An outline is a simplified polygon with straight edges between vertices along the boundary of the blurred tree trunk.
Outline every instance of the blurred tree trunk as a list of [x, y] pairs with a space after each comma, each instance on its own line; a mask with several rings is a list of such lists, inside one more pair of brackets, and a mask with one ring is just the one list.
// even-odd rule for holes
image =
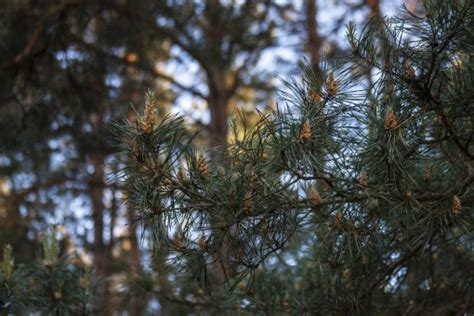
[[[102, 306], [102, 311], [104, 315], [108, 315], [108, 284], [107, 275], [109, 256], [109, 247], [106, 247], [104, 239], [104, 224], [103, 219], [105, 206], [103, 201], [105, 184], [104, 181], [104, 165], [105, 155], [100, 151], [100, 147], [95, 147], [95, 151], [90, 154], [91, 164], [94, 171], [88, 180], [88, 190], [92, 206], [92, 216], [94, 227], [94, 241], [93, 245], [94, 261], [94, 267], [99, 286], [97, 288], [97, 297], [101, 297], [100, 302], [96, 300], [96, 306]], [[103, 132], [102, 114], [99, 112], [92, 115], [92, 121], [93, 131], [92, 138], [99, 139], [95, 134]]]
[[[110, 211], [110, 223], [109, 230], [110, 240], [108, 246], [108, 251], [111, 255], [113, 249], [115, 245], [114, 234], [114, 229], [117, 221], [118, 209], [118, 205], [116, 195], [117, 190], [114, 186], [111, 190], [111, 194]], [[112, 168], [115, 175], [118, 171], [118, 167], [115, 163]]]
[[306, 13], [307, 37], [308, 52], [309, 52], [311, 64], [312, 69], [315, 75], [319, 76], [321, 74], [320, 63], [321, 58], [320, 53], [322, 46], [322, 40], [318, 33], [317, 14], [317, 0], [306, 0]]
[[[205, 14], [207, 25], [205, 29], [208, 40], [208, 50], [212, 57], [208, 60], [214, 64], [202, 65], [206, 72], [209, 90], [209, 94], [207, 100], [211, 116], [211, 120], [209, 129], [210, 137], [210, 146], [213, 148], [225, 145], [227, 141], [228, 127], [229, 101], [232, 94], [229, 90], [227, 83], [229, 66], [225, 64], [224, 56], [220, 56], [223, 37], [220, 13], [220, 5], [219, 0], [206, 0]], [[232, 262], [232, 257], [229, 250], [226, 232], [216, 227], [213, 229], [214, 239], [219, 244], [215, 257], [214, 270], [216, 281], [217, 286], [236, 274], [235, 266]], [[213, 222], [219, 223], [219, 219], [212, 219]]]
[[230, 66], [224, 56], [220, 56], [222, 52], [223, 36], [225, 33], [221, 30], [223, 29], [220, 6], [219, 0], [206, 0], [205, 16], [207, 23], [205, 30], [208, 40], [207, 44], [210, 57], [207, 61], [211, 64], [202, 65], [206, 72], [209, 91], [208, 99], [207, 99], [210, 112], [211, 120], [209, 128], [210, 138], [210, 146], [215, 147], [223, 145], [227, 143], [228, 126], [227, 122], [229, 113], [229, 100], [232, 93], [229, 89], [227, 82]]
[[[310, 58], [311, 68], [313, 72], [316, 77], [322, 77], [322, 72], [320, 67], [321, 57], [321, 52], [323, 41], [318, 32], [317, 14], [318, 10], [317, 5], [317, 0], [306, 0], [306, 21], [307, 43], [307, 49]], [[316, 183], [316, 189], [320, 192], [328, 189], [326, 182], [317, 180]], [[324, 153], [318, 149], [313, 152], [315, 156], [319, 158], [322, 162], [324, 159]], [[318, 116], [318, 120], [323, 121], [323, 113], [321, 110]], [[314, 169], [313, 172], [316, 177], [318, 176], [318, 170]], [[321, 163], [322, 168], [324, 167]]]
[[[375, 117], [376, 113], [375, 103], [373, 100], [372, 91], [373, 87], [372, 72], [372, 67], [369, 65], [364, 66], [365, 76], [368, 83], [367, 88], [368, 99], [370, 103], [370, 107], [371, 115]], [[379, 0], [367, 0], [367, 4], [369, 8], [369, 20], [376, 16], [380, 17], [380, 7]], [[371, 123], [368, 128], [369, 137], [372, 139], [375, 137], [375, 131], [376, 127]]]
[[[125, 212], [127, 218], [128, 236], [130, 243], [129, 265], [128, 276], [132, 281], [141, 272], [140, 253], [139, 245], [137, 235], [137, 228], [134, 223], [135, 221], [134, 210], [129, 207], [128, 204], [124, 204], [126, 208]], [[133, 104], [137, 105], [143, 102], [141, 87], [138, 77], [138, 70], [135, 63], [132, 63], [126, 67], [127, 81], [124, 85], [125, 93], [124, 99], [128, 99]], [[130, 297], [130, 301], [128, 309], [130, 314], [140, 316], [145, 309], [146, 303], [141, 297]], [[135, 112], [130, 109], [128, 113], [128, 118], [132, 121], [134, 120]]]
[[[129, 278], [133, 279], [135, 277], [139, 274], [141, 269], [140, 260], [140, 253], [138, 245], [138, 241], [136, 231], [136, 226], [132, 223], [134, 223], [134, 217], [133, 210], [127, 208], [126, 212], [127, 214], [127, 220], [129, 229], [130, 251]], [[128, 309], [131, 315], [135, 315], [140, 316], [145, 309], [146, 305], [144, 298], [134, 296], [131, 298], [130, 305]]]
[[372, 18], [375, 16], [381, 17], [380, 4], [380, 0], [367, 0], [367, 4], [369, 8], [369, 17]]
[[209, 87], [208, 105], [210, 110], [211, 118], [209, 129], [210, 137], [210, 147], [212, 148], [224, 145], [227, 141], [229, 108], [230, 93], [227, 84], [227, 79], [228, 73], [225, 68], [220, 67], [217, 65], [209, 67], [210, 69], [206, 72], [208, 77]]
[[[105, 56], [99, 51], [94, 53], [94, 56], [97, 61], [97, 76], [95, 79], [95, 85], [96, 89], [92, 95], [96, 105], [89, 114], [88, 119], [91, 129], [90, 140], [85, 139], [84, 149], [90, 146], [89, 159], [93, 168], [93, 172], [88, 179], [88, 192], [91, 200], [92, 208], [92, 216], [94, 227], [94, 242], [93, 247], [95, 272], [99, 283], [97, 288], [97, 292], [101, 297], [100, 302], [96, 300], [96, 307], [101, 306], [101, 310], [104, 315], [110, 314], [109, 290], [108, 269], [108, 265], [110, 257], [109, 249], [106, 245], [104, 239], [104, 214], [105, 210], [104, 197], [104, 188], [106, 188], [104, 167], [106, 154], [104, 150], [104, 138], [105, 132], [104, 119], [104, 114], [107, 109], [107, 101], [108, 91], [106, 83], [107, 70]], [[101, 43], [103, 35], [103, 21], [100, 17], [96, 19], [95, 29], [96, 39], [97, 43]]]
[[101, 277], [106, 275], [107, 265], [107, 253], [103, 237], [104, 231], [103, 215], [105, 206], [103, 201], [104, 173], [104, 156], [99, 153], [94, 153], [91, 158], [91, 162], [94, 169], [94, 172], [89, 179], [89, 193], [91, 200], [93, 213], [94, 231], [94, 263], [97, 275]]
[[[128, 219], [129, 237], [131, 246], [130, 255], [130, 268], [132, 273], [135, 274], [139, 272], [141, 268], [140, 261], [140, 251], [138, 245], [138, 241], [136, 231], [136, 227], [137, 226], [133, 225], [134, 221], [134, 215], [133, 210], [127, 207], [126, 211]], [[129, 91], [130, 95], [128, 99], [134, 104], [139, 104], [142, 100], [142, 93], [140, 90], [140, 85], [138, 77], [138, 71], [135, 65], [129, 65], [127, 71], [128, 76], [129, 74], [130, 85], [130, 89]]]

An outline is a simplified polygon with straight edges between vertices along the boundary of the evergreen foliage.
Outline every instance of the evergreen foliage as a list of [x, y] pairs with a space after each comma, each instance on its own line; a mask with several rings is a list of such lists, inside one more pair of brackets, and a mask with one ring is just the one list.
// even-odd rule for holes
[[72, 258], [66, 255], [62, 256], [59, 255], [60, 248], [55, 229], [51, 229], [43, 238], [43, 258], [37, 262], [15, 266], [11, 247], [7, 245], [4, 249], [2, 268], [0, 272], [0, 311], [2, 315], [12, 315], [34, 313], [39, 313], [43, 315], [87, 315], [90, 307], [88, 305], [89, 297], [89, 276], [83, 265], [79, 261], [75, 262]]
[[[175, 291], [170, 299], [220, 309], [213, 304], [218, 297], [223, 299], [221, 307], [232, 306], [258, 314], [333, 314], [468, 313], [474, 311], [474, 275], [470, 268], [474, 263], [473, 234], [473, 144], [474, 8], [470, 1], [435, 1], [425, 2], [425, 17], [417, 16], [407, 11], [408, 17], [385, 20], [374, 18], [360, 31], [350, 24], [347, 37], [354, 53], [345, 60], [325, 65], [321, 74], [315, 74], [305, 65], [303, 80], [288, 82], [289, 93], [282, 93], [287, 106], [261, 116], [258, 124], [233, 143], [218, 150], [204, 151], [193, 146], [193, 135], [189, 133], [179, 115], [169, 115], [161, 119], [155, 117], [153, 96], [148, 94], [146, 114], [137, 120], [117, 123], [115, 129], [120, 145], [123, 169], [119, 177], [128, 190], [127, 202], [144, 228], [144, 235], [154, 243], [154, 254], [170, 260], [180, 284], [194, 284], [195, 290]], [[374, 69], [374, 83], [365, 87], [364, 70], [369, 67]], [[235, 121], [229, 125], [237, 132]]]

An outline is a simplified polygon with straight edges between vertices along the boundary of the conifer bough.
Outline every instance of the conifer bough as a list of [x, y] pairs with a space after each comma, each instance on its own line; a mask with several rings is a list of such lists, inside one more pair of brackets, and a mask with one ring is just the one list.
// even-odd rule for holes
[[[121, 177], [129, 192], [127, 201], [155, 245], [181, 272], [181, 278], [192, 277], [197, 287], [213, 297], [227, 285], [231, 291], [226, 301], [238, 302], [238, 307], [256, 313], [376, 314], [387, 313], [469, 313], [474, 311], [474, 271], [473, 235], [474, 167], [473, 161], [474, 67], [474, 10], [470, 1], [438, 1], [425, 2], [425, 13], [422, 17], [406, 11], [405, 17], [386, 20], [374, 18], [359, 32], [352, 23], [347, 33], [353, 54], [344, 60], [327, 63], [322, 74], [314, 74], [309, 67], [303, 67], [303, 80], [287, 82], [288, 92], [281, 94], [288, 106], [262, 116], [254, 128], [242, 130], [243, 137], [211, 155], [194, 147], [193, 138], [180, 115], [155, 117], [152, 94], [148, 94], [145, 114], [136, 122], [125, 121], [114, 125], [124, 157]], [[372, 86], [366, 87], [366, 70], [371, 69], [374, 74]], [[140, 148], [142, 159], [136, 160], [136, 147]], [[216, 276], [217, 269], [225, 278]]]

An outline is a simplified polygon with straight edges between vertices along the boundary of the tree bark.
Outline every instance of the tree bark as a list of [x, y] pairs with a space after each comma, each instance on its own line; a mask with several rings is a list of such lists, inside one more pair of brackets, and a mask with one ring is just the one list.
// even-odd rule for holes
[[[214, 153], [227, 144], [228, 131], [229, 101], [233, 93], [228, 81], [229, 71], [230, 67], [222, 54], [221, 45], [222, 47], [223, 34], [222, 30], [224, 21], [221, 20], [220, 13], [220, 4], [219, 0], [207, 0], [206, 5], [205, 14], [207, 21], [206, 33], [208, 50], [212, 58], [209, 59], [210, 64], [202, 65], [206, 73], [208, 83], [209, 93], [207, 100], [211, 118], [209, 129], [209, 144]], [[235, 276], [236, 270], [235, 264], [232, 263], [232, 255], [229, 249], [229, 245], [226, 234], [228, 233], [220, 228], [219, 218], [211, 218], [211, 222], [213, 234], [213, 240], [217, 243], [217, 247], [214, 257], [214, 285], [218, 287], [229, 279]]]
[[[320, 66], [321, 58], [321, 51], [323, 40], [318, 34], [317, 11], [317, 0], [306, 0], [306, 16], [307, 38], [307, 50], [310, 56], [311, 68], [313, 72], [316, 77], [320, 77], [322, 75]], [[318, 192], [324, 191], [329, 189], [329, 188], [326, 182], [317, 180], [316, 183], [316, 188]], [[313, 150], [313, 154], [317, 157], [319, 157], [320, 161], [322, 162], [324, 158], [324, 152], [317, 150]], [[318, 121], [323, 122], [324, 116], [321, 110], [318, 116]], [[320, 173], [314, 167], [313, 170], [314, 176], [316, 176]], [[321, 168], [324, 168], [324, 166], [321, 162]]]
[[96, 153], [92, 158], [92, 164], [94, 171], [89, 180], [89, 192], [93, 211], [94, 233], [94, 260], [97, 276], [106, 276], [107, 254], [103, 237], [104, 231], [103, 215], [105, 207], [103, 201], [104, 173], [104, 158], [102, 154]]
[[229, 105], [229, 89], [226, 83], [226, 71], [218, 68], [219, 67], [214, 67], [208, 73], [209, 89], [210, 91], [208, 99], [208, 105], [210, 112], [211, 119], [209, 127], [210, 141], [210, 147], [213, 148], [225, 145], [227, 143], [228, 127]]
[[[128, 264], [128, 277], [131, 279], [135, 278], [141, 271], [140, 252], [137, 235], [137, 229], [134, 223], [135, 217], [133, 209], [130, 208], [128, 204], [125, 204], [126, 210], [125, 210], [127, 219], [128, 235], [130, 246], [130, 250]], [[126, 71], [128, 79], [129, 79], [124, 87], [126, 96], [126, 99], [131, 100], [132, 104], [140, 104], [143, 100], [142, 94], [140, 91], [140, 84], [138, 78], [138, 70], [135, 64], [127, 65]], [[131, 315], [139, 316], [143, 314], [144, 309], [142, 298], [134, 296], [130, 298], [128, 310]], [[134, 111], [130, 110], [127, 117], [133, 122]]]
[[[94, 241], [93, 246], [95, 274], [98, 280], [98, 284], [94, 298], [97, 299], [93, 303], [95, 308], [100, 308], [103, 315], [109, 315], [110, 298], [108, 290], [109, 282], [107, 278], [108, 263], [110, 258], [109, 251], [109, 247], [105, 245], [104, 234], [104, 221], [103, 221], [105, 209], [104, 198], [104, 190], [106, 186], [104, 165], [105, 161], [106, 153], [104, 149], [104, 137], [105, 133], [104, 124], [104, 114], [107, 109], [107, 102], [108, 90], [105, 82], [107, 73], [105, 56], [98, 51], [95, 56], [99, 66], [97, 73], [98, 75], [94, 81], [97, 88], [91, 101], [97, 106], [89, 113], [88, 122], [91, 127], [90, 139], [86, 140], [85, 148], [91, 148], [88, 157], [92, 166], [94, 171], [90, 176], [88, 180], [88, 191], [91, 202], [92, 210], [92, 217], [94, 225]], [[100, 43], [103, 36], [103, 20], [99, 17], [96, 25], [97, 43]]]
[[307, 42], [309, 55], [311, 60], [311, 66], [313, 71], [316, 75], [320, 75], [321, 71], [320, 66], [320, 51], [322, 47], [322, 40], [317, 31], [318, 27], [317, 20], [317, 5], [316, 0], [307, 0], [306, 6], [307, 8], [306, 13], [307, 11], [306, 22], [307, 26], [308, 38]]
[[367, 0], [367, 4], [369, 8], [370, 12], [369, 13], [370, 16], [369, 17], [371, 18], [375, 16], [380, 16], [380, 4], [379, 0]]

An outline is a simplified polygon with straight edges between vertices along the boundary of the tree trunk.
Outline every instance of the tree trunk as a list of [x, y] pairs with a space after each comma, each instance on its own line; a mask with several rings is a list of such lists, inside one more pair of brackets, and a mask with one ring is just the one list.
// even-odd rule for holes
[[[105, 245], [104, 236], [104, 219], [105, 206], [104, 201], [105, 175], [104, 166], [106, 154], [104, 150], [104, 114], [107, 109], [107, 101], [108, 89], [105, 82], [107, 74], [105, 56], [99, 52], [95, 52], [95, 57], [98, 62], [99, 68], [94, 82], [97, 88], [92, 101], [97, 106], [89, 113], [89, 123], [92, 128], [90, 139], [85, 145], [91, 149], [88, 156], [94, 171], [88, 180], [88, 187], [92, 210], [92, 217], [94, 225], [94, 241], [93, 246], [95, 274], [98, 280], [98, 284], [94, 298], [94, 307], [101, 308], [101, 312], [104, 316], [110, 314], [109, 307], [109, 300], [107, 272], [108, 268], [109, 254], [109, 247]], [[97, 39], [97, 43], [100, 43], [103, 36], [103, 21], [98, 17], [96, 27]]]
[[310, 55], [312, 69], [315, 75], [320, 75], [321, 71], [320, 66], [320, 52], [322, 45], [322, 40], [319, 35], [317, 29], [318, 28], [317, 21], [317, 5], [316, 0], [307, 0], [306, 7], [307, 5], [307, 15], [306, 20], [308, 36], [308, 43], [307, 41], [309, 55]]
[[370, 18], [373, 18], [375, 16], [380, 16], [380, 4], [379, 0], [367, 0], [367, 4], [369, 7], [370, 13], [369, 11]]
[[[136, 233], [136, 228], [134, 224], [134, 216], [133, 211], [127, 208], [127, 216], [129, 231], [130, 248], [129, 269], [129, 277], [133, 278], [137, 276], [141, 269], [140, 260], [140, 253], [138, 245], [138, 241]], [[145, 310], [146, 301], [141, 297], [134, 296], [130, 300], [130, 305], [128, 309], [132, 315], [141, 316], [143, 311]]]
[[103, 215], [105, 207], [103, 201], [104, 173], [104, 165], [103, 167], [104, 160], [102, 154], [96, 153], [92, 159], [92, 164], [94, 168], [94, 172], [89, 181], [89, 192], [92, 205], [93, 215], [92, 214], [94, 225], [94, 265], [98, 276], [105, 276], [106, 272], [107, 260], [104, 241], [103, 237], [104, 231]]
[[104, 232], [104, 227], [103, 218], [105, 206], [103, 200], [104, 178], [104, 155], [100, 153], [96, 152], [91, 155], [91, 162], [95, 172], [90, 177], [88, 183], [89, 196], [91, 201], [92, 209], [92, 217], [94, 225], [94, 241], [93, 246], [95, 275], [97, 279], [97, 287], [93, 299], [94, 308], [100, 308], [102, 315], [108, 315], [108, 283], [107, 279], [108, 251], [103, 238]]
[[[141, 270], [140, 252], [137, 235], [137, 229], [134, 223], [135, 217], [133, 209], [130, 208], [128, 204], [125, 204], [126, 210], [125, 209], [128, 226], [128, 236], [130, 243], [130, 250], [128, 264], [128, 277], [131, 279], [135, 278]], [[127, 65], [126, 71], [128, 80], [126, 85], [124, 87], [125, 99], [131, 100], [132, 104], [138, 105], [143, 101], [143, 97], [140, 91], [141, 87], [138, 78], [138, 70], [135, 64]], [[142, 315], [145, 308], [146, 303], [143, 298], [134, 296], [130, 298], [128, 309], [130, 314], [139, 316]], [[127, 117], [133, 122], [134, 111], [130, 110]]]
[[[211, 121], [209, 127], [209, 133], [211, 152], [217, 153], [221, 147], [225, 146], [227, 142], [230, 90], [227, 81], [227, 72], [225, 68], [216, 65], [207, 68], [206, 72], [207, 76], [209, 89], [208, 106], [210, 111]], [[219, 218], [211, 218], [212, 225], [217, 227], [213, 227], [214, 240], [218, 242], [218, 248], [214, 257], [214, 274], [215, 278], [214, 283], [217, 287], [236, 274], [235, 265], [231, 263], [232, 259], [232, 255], [229, 250], [228, 242], [225, 235], [229, 232], [223, 231], [220, 227]]]
[[[375, 102], [373, 99], [372, 91], [373, 87], [372, 73], [372, 67], [368, 64], [365, 68], [365, 72], [366, 78], [368, 82], [368, 93], [370, 105], [370, 112], [372, 117], [375, 117], [377, 109], [375, 107]], [[369, 7], [369, 20], [375, 16], [380, 16], [380, 9], [379, 0], [368, 0], [367, 3]], [[370, 123], [368, 129], [369, 139], [373, 140], [376, 135], [376, 127], [374, 123]]]
[[[321, 51], [323, 40], [318, 34], [317, 11], [317, 0], [306, 0], [306, 15], [307, 37], [307, 48], [310, 58], [311, 64], [311, 68], [316, 77], [321, 76], [321, 70], [320, 66], [321, 58]], [[316, 189], [321, 192], [330, 189], [325, 181], [316, 180]], [[318, 149], [319, 150], [313, 150], [313, 154], [321, 160], [322, 163], [324, 156], [324, 152]], [[318, 114], [318, 121], [323, 122], [324, 117], [322, 111]], [[314, 176], [318, 176], [319, 172], [314, 167], [313, 170]], [[324, 168], [324, 166], [321, 162], [321, 168]]]
[[219, 147], [224, 145], [227, 143], [228, 127], [229, 105], [229, 93], [226, 81], [226, 69], [219, 69], [215, 67], [207, 73], [210, 93], [208, 99], [208, 105], [210, 112], [211, 119], [209, 127], [210, 145], [211, 148]]

